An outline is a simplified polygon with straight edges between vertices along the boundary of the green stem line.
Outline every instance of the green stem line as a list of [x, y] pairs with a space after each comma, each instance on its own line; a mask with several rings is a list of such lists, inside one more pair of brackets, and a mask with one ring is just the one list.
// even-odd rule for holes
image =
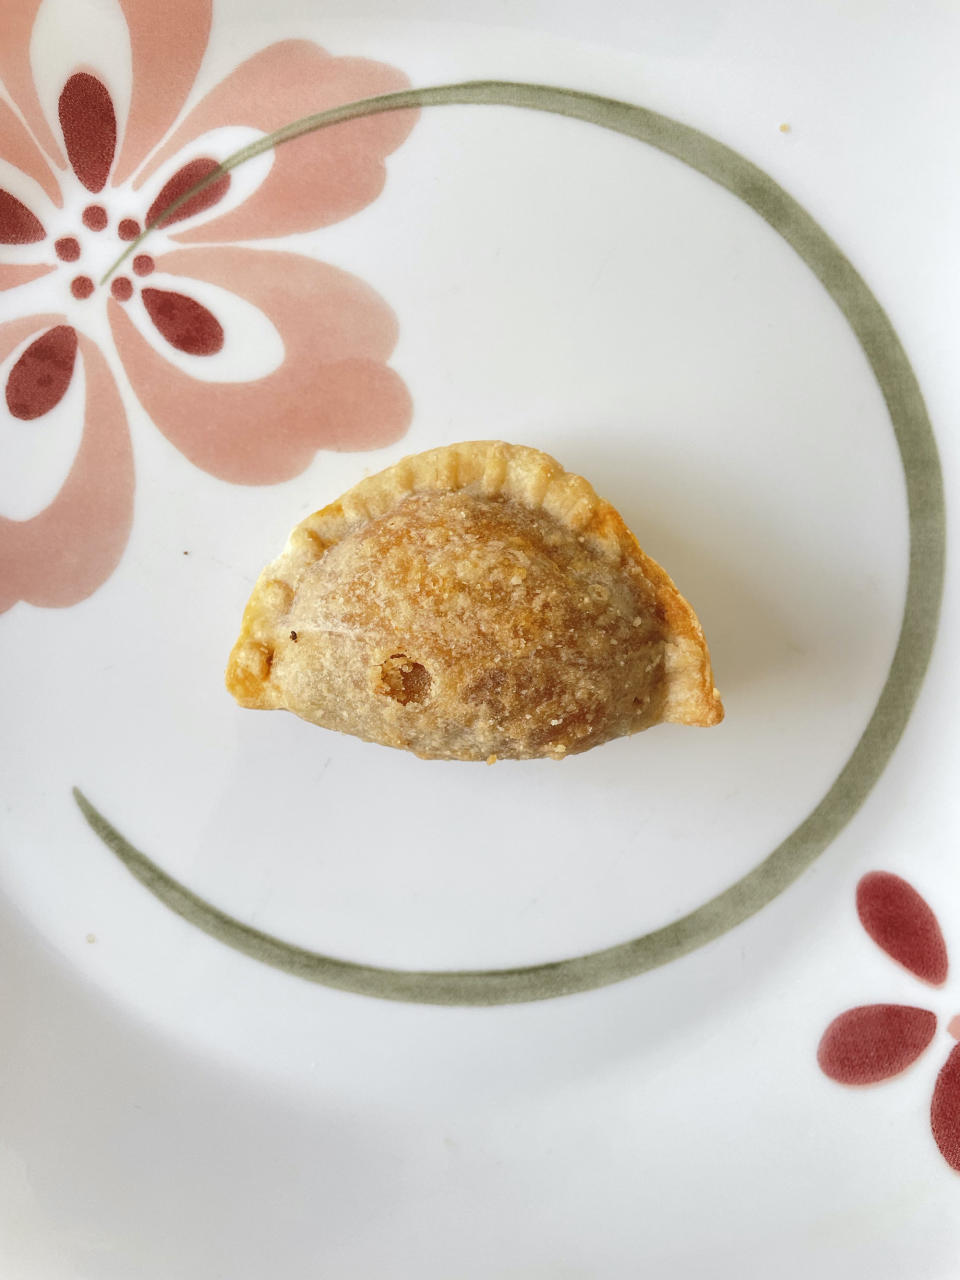
[[[174, 213], [195, 196], [242, 164], [297, 138], [353, 119], [394, 111], [436, 105], [465, 104], [483, 100], [484, 90], [495, 92], [503, 86], [494, 81], [472, 81], [415, 89], [410, 89], [359, 100], [303, 117], [239, 149], [227, 157], [199, 181], [165, 207], [124, 250], [103, 275], [99, 283], [104, 286], [129, 256], [134, 253], [150, 234], [169, 221]], [[517, 85], [518, 89], [534, 89], [538, 86]]]

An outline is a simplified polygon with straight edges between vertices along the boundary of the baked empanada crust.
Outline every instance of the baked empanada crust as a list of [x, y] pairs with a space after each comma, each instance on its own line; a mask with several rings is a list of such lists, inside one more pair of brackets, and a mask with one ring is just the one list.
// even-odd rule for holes
[[646, 556], [616, 510], [582, 479], [539, 450], [494, 441], [461, 443], [412, 456], [361, 483], [295, 527], [281, 556], [263, 571], [251, 596], [227, 670], [228, 691], [245, 707], [287, 709], [316, 724], [431, 758], [469, 760], [566, 756], [662, 722], [710, 726], [724, 717], [698, 617], [662, 568]]

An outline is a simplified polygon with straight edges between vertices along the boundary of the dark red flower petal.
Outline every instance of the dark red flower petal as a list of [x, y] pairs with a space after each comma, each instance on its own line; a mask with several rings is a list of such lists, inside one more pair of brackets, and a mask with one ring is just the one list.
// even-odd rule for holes
[[41, 223], [29, 209], [7, 191], [0, 189], [0, 244], [23, 244], [40, 242], [45, 238], [45, 231]]
[[223, 329], [216, 317], [203, 305], [181, 293], [146, 287], [142, 292], [145, 307], [157, 328], [172, 345], [185, 353], [197, 355], [212, 355], [222, 349], [224, 338]]
[[90, 192], [98, 192], [105, 186], [115, 154], [117, 135], [116, 116], [109, 92], [100, 80], [86, 72], [77, 72], [70, 76], [61, 93], [59, 101], [59, 117], [69, 160], [79, 180]]
[[887, 872], [872, 872], [863, 877], [857, 886], [857, 908], [860, 920], [870, 937], [889, 955], [922, 980], [933, 985], [940, 985], [946, 980], [948, 969], [946, 946], [935, 915], [923, 898], [902, 878]]
[[931, 1124], [933, 1135], [944, 1158], [953, 1169], [960, 1172], [960, 1044], [953, 1048], [937, 1078], [931, 1106]]
[[874, 1083], [896, 1075], [910, 1065], [929, 1044], [936, 1030], [936, 1016], [927, 1010], [892, 1004], [857, 1007], [844, 1012], [829, 1025], [822, 1038], [818, 1050], [818, 1062], [825, 1074], [843, 1084], [860, 1085]]
[[211, 158], [198, 158], [181, 167], [165, 184], [148, 211], [146, 221], [149, 225], [159, 218], [159, 225], [169, 225], [210, 208], [221, 200], [229, 188], [230, 178], [229, 173], [216, 180], [178, 207], [169, 218], [162, 218], [163, 211], [174, 201], [218, 167], [218, 162]]
[[23, 420], [31, 420], [41, 417], [55, 407], [63, 397], [70, 383], [74, 367], [77, 347], [77, 334], [71, 326], [61, 325], [50, 329], [32, 342], [17, 360], [8, 377], [5, 394], [7, 407], [13, 417]]

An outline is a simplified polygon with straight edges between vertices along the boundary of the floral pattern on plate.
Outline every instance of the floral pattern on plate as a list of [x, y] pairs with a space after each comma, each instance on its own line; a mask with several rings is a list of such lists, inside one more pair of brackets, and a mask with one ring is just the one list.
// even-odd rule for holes
[[[4, 30], [0, 75], [18, 111], [0, 101], [0, 288], [14, 291], [15, 317], [0, 325], [0, 361], [8, 364], [0, 409], [8, 428], [42, 432], [45, 418], [65, 399], [80, 359], [86, 379], [83, 432], [56, 496], [27, 519], [0, 518], [0, 612], [22, 599], [41, 606], [69, 606], [90, 595], [118, 565], [133, 525], [134, 465], [127, 418], [115, 376], [117, 355], [133, 391], [159, 429], [194, 465], [232, 484], [273, 484], [303, 472], [318, 448], [361, 449], [383, 446], [403, 435], [412, 407], [405, 384], [387, 364], [398, 330], [391, 308], [360, 278], [304, 255], [234, 244], [317, 229], [351, 216], [375, 200], [384, 184], [384, 158], [404, 141], [417, 113], [395, 112], [352, 122], [288, 143], [257, 171], [258, 181], [237, 200], [228, 174], [188, 200], [153, 235], [154, 243], [108, 280], [101, 270], [171, 204], [213, 169], [230, 149], [219, 131], [239, 127], [262, 135], [305, 113], [402, 88], [408, 79], [392, 66], [364, 59], [332, 56], [310, 41], [285, 39], [248, 57], [194, 105], [170, 133], [192, 87], [208, 42], [212, 4], [183, 0], [160, 8], [146, 0], [119, 0], [129, 38], [132, 85], [126, 119], [109, 75], [80, 64], [56, 87], [57, 120], [47, 118], [31, 68], [30, 43], [41, 0], [0, 4]], [[247, 380], [207, 376], [202, 365], [243, 338], [244, 314], [231, 315], [231, 294], [278, 334], [283, 354], [276, 368]], [[35, 288], [54, 271], [63, 310], [36, 306]], [[54, 238], [46, 225], [76, 206], [77, 226]], [[105, 307], [113, 351], [103, 349], [92, 318]], [[3, 185], [10, 167], [19, 172], [16, 193]], [[220, 298], [221, 308], [201, 300], [197, 291]]]
[[[834, 1019], [823, 1034], [818, 1049], [818, 1063], [826, 1075], [845, 1085], [869, 1085], [888, 1079], [904, 1071], [930, 1046], [937, 1028], [937, 1014], [924, 1008], [886, 1003], [851, 1008]], [[859, 918], [868, 935], [890, 956], [925, 983], [938, 988], [946, 982], [948, 971], [947, 950], [939, 924], [927, 902], [904, 879], [887, 872], [870, 872], [859, 881], [856, 898]], [[960, 1043], [952, 1049], [936, 1080], [931, 1107], [931, 1127], [936, 1142], [947, 1164], [960, 1173]], [[949, 1022], [947, 1030], [960, 1041], [960, 1015]]]

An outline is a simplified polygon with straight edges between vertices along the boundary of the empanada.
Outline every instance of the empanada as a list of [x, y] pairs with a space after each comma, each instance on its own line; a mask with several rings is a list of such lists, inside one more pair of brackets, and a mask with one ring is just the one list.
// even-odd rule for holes
[[618, 512], [581, 479], [538, 450], [495, 442], [471, 442], [435, 449], [406, 459], [361, 483], [295, 528], [282, 555], [262, 572], [249, 601], [227, 671], [227, 688], [243, 707], [287, 709], [316, 724], [434, 759], [561, 758], [664, 721], [709, 727], [724, 717], [699, 620], [665, 572], [642, 552]]

